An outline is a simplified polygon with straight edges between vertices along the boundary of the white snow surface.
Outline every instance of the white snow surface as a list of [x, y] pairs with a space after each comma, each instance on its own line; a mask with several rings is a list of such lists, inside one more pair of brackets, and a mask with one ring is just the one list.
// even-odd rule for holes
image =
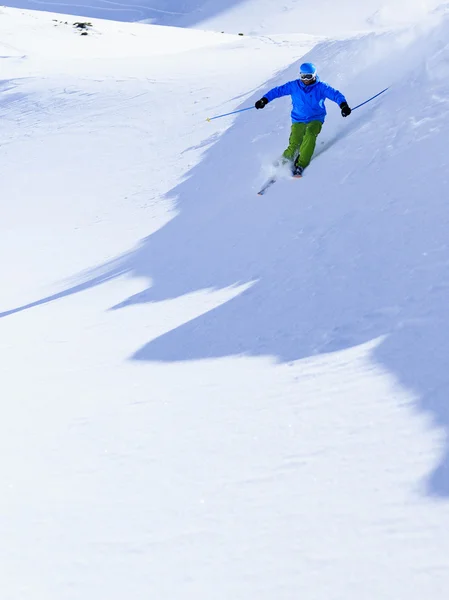
[[143, 21], [154, 24], [184, 26], [195, 26], [233, 33], [275, 33], [298, 32], [317, 34], [335, 35], [336, 31], [369, 30], [414, 22], [421, 19], [431, 10], [441, 4], [441, 0], [338, 0], [281, 0], [114, 0], [66, 0], [62, 2], [55, 0], [6, 0], [6, 5], [12, 7], [74, 14], [92, 18], [114, 19], [124, 21]]
[[[249, 36], [93, 19], [91, 32], [83, 37], [73, 27], [74, 17], [2, 7], [0, 14], [0, 163], [1, 167], [0, 444], [0, 588], [4, 600], [192, 599], [199, 600], [313, 600], [446, 599], [449, 593], [449, 444], [449, 247], [448, 243], [449, 21], [447, 5], [403, 1], [398, 22], [372, 19], [370, 28], [343, 35], [340, 3], [302, 2], [302, 10], [314, 15], [326, 3], [328, 24], [323, 30], [281, 28], [285, 15], [269, 1], [247, 2], [238, 6], [256, 17]], [[266, 107], [209, 122], [205, 118], [250, 106], [271, 87], [295, 77], [304, 59], [316, 62], [322, 78], [343, 91], [352, 107], [390, 85], [388, 92], [343, 120], [332, 102], [312, 163], [301, 181], [282, 177], [263, 198], [256, 195], [289, 136], [289, 99], [280, 99]], [[241, 26], [237, 5], [215, 4], [234, 32]], [[359, 12], [361, 2], [342, 3]]]

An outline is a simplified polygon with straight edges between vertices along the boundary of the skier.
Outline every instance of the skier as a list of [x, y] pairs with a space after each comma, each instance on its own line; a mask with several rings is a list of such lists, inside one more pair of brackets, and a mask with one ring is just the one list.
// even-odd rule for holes
[[339, 104], [342, 116], [347, 118], [351, 113], [351, 109], [342, 93], [320, 80], [317, 74], [317, 69], [313, 63], [303, 63], [300, 67], [300, 77], [281, 86], [273, 88], [263, 97], [255, 103], [255, 109], [263, 109], [270, 101], [283, 96], [290, 95], [292, 99], [292, 125], [288, 148], [283, 152], [284, 162], [290, 162], [294, 177], [301, 177], [304, 169], [309, 165], [315, 148], [317, 137], [321, 130], [326, 116], [325, 99], [329, 99]]

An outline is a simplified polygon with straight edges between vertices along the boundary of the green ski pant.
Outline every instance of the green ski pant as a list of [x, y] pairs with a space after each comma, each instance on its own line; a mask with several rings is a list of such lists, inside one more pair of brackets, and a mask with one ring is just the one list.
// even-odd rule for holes
[[295, 161], [299, 155], [297, 162], [298, 165], [304, 168], [308, 166], [314, 153], [317, 137], [321, 130], [323, 124], [319, 121], [315, 120], [308, 123], [296, 122], [292, 123], [291, 131], [288, 148], [284, 151], [283, 156], [289, 160]]

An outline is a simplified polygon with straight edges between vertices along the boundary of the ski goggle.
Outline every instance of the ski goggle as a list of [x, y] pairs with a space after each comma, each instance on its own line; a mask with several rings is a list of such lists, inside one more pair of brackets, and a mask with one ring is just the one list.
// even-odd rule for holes
[[314, 73], [300, 73], [300, 79], [304, 81], [310, 81], [316, 78], [316, 74]]

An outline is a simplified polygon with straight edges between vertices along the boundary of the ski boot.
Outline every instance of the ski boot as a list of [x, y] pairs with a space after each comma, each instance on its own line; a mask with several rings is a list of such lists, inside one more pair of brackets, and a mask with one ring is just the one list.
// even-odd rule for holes
[[301, 178], [303, 174], [304, 168], [301, 166], [295, 163], [293, 167], [292, 172], [293, 177], [297, 178]]

